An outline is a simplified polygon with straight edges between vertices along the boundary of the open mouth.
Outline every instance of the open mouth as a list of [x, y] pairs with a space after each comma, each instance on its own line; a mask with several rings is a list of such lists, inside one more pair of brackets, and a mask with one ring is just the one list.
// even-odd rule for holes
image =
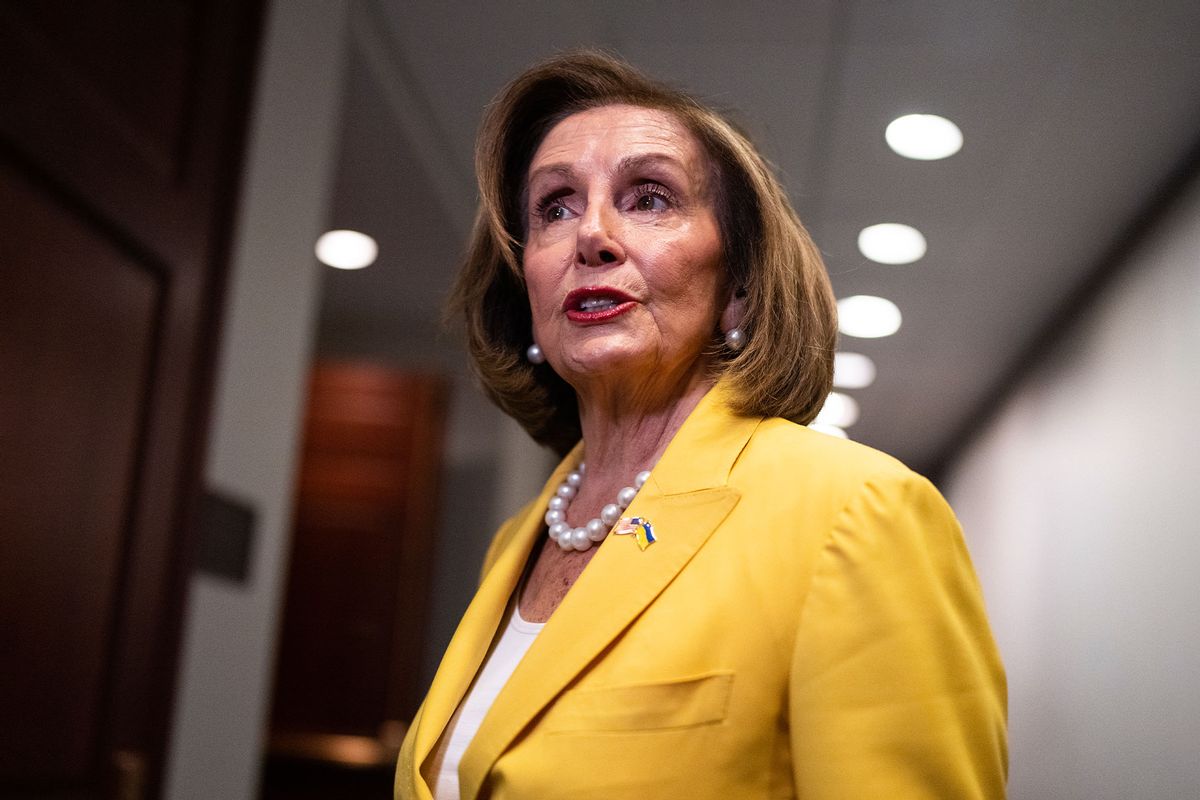
[[563, 309], [569, 320], [580, 322], [601, 322], [616, 316], [634, 307], [636, 301], [624, 292], [608, 287], [585, 287], [569, 292], [564, 300]]
[[608, 297], [590, 297], [582, 300], [578, 305], [578, 310], [587, 312], [601, 310], [614, 307], [618, 304], [615, 299]]

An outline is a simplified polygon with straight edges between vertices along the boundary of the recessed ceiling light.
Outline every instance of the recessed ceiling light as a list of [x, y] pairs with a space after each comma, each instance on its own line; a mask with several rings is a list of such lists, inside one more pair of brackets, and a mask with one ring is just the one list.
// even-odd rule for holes
[[356, 231], [343, 229], [329, 231], [320, 236], [315, 247], [316, 256], [322, 263], [335, 268], [347, 270], [361, 269], [373, 263], [378, 255], [378, 247], [376, 241], [366, 234]]
[[808, 427], [812, 430], [845, 439], [849, 438], [848, 433], [842, 428], [835, 425], [813, 422]]
[[842, 428], [851, 427], [859, 418], [859, 407], [856, 401], [850, 396], [837, 392], [830, 392], [814, 422], [821, 425], [832, 425]]
[[913, 263], [925, 255], [927, 247], [925, 238], [919, 230], [910, 226], [896, 223], [882, 223], [863, 228], [858, 237], [858, 247], [864, 256], [879, 263], [894, 265]]
[[876, 367], [874, 363], [868, 356], [851, 352], [835, 352], [833, 385], [838, 388], [855, 389], [865, 388], [871, 385], [876, 375]]
[[895, 119], [885, 129], [885, 138], [889, 146], [899, 155], [918, 160], [935, 160], [948, 157], [958, 152], [962, 148], [963, 137], [960, 129], [950, 120], [940, 116], [929, 114], [910, 114]]
[[884, 298], [867, 295], [855, 295], [838, 300], [839, 329], [842, 334], [862, 338], [878, 338], [892, 335], [900, 328], [902, 319], [900, 311], [895, 304]]

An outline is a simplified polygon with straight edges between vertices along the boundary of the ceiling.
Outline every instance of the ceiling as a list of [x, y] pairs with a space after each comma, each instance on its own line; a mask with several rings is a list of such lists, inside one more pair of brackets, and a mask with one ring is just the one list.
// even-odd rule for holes
[[[438, 333], [440, 305], [454, 273], [473, 214], [472, 139], [486, 102], [510, 79], [533, 61], [570, 46], [591, 45], [612, 49], [651, 74], [683, 87], [733, 115], [772, 161], [823, 253], [838, 297], [873, 293], [894, 300], [905, 317], [899, 333], [882, 340], [842, 338], [841, 349], [869, 354], [879, 368], [874, 386], [851, 392], [863, 411], [850, 436], [891, 453], [920, 470], [937, 469], [996, 396], [1078, 287], [1087, 283], [1200, 140], [1200, 2], [936, 2], [628, 2], [549, 4], [358, 0], [353, 4], [342, 143], [330, 225], [367, 231], [380, 242], [379, 262], [360, 272], [325, 271], [320, 346], [324, 353], [366, 355], [462, 373], [466, 357], [452, 338]], [[904, 159], [887, 149], [882, 132], [890, 119], [909, 112], [939, 113], [957, 122], [965, 136], [962, 152], [941, 162]], [[913, 265], [888, 267], [865, 260], [855, 247], [859, 229], [878, 222], [903, 222], [921, 229], [929, 244], [927, 256]]]

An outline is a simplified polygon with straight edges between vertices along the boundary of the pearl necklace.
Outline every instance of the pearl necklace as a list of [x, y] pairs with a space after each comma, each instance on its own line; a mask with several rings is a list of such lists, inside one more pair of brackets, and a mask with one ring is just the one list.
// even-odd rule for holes
[[563, 550], [587, 551], [594, 543], [603, 541], [650, 476], [650, 470], [642, 471], [636, 475], [632, 486], [623, 487], [617, 495], [617, 502], [604, 505], [599, 517], [589, 520], [585, 526], [572, 529], [566, 521], [566, 513], [571, 501], [576, 495], [586, 471], [586, 464], [581, 462], [577, 468], [568, 474], [549, 501], [545, 517], [549, 535]]

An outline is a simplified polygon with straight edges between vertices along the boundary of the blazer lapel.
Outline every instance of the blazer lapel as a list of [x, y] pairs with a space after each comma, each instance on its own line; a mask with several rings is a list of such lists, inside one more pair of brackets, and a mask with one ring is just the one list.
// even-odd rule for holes
[[440, 738], [447, 724], [467, 692], [489, 649], [510, 598], [518, 583], [532, 547], [538, 541], [547, 502], [569, 469], [578, 462], [580, 448], [576, 447], [563, 461], [551, 476], [541, 494], [520, 519], [513, 521], [507, 534], [508, 541], [499, 543], [499, 553], [483, 580], [449, 644], [423, 704], [415, 734], [414, 751], [415, 768], [419, 770]]
[[[629, 536], [609, 536], [517, 667], [493, 705], [460, 763], [460, 787], [463, 800], [474, 800], [492, 766], [517, 735], [563, 690], [654, 600], [691, 559], [737, 503], [739, 493], [726, 485], [729, 471], [760, 419], [735, 417], [726, 409], [723, 387], [719, 385], [705, 397], [685, 422], [626, 515], [650, 519], [657, 541], [643, 552]], [[519, 549], [527, 558], [528, 546]]]

